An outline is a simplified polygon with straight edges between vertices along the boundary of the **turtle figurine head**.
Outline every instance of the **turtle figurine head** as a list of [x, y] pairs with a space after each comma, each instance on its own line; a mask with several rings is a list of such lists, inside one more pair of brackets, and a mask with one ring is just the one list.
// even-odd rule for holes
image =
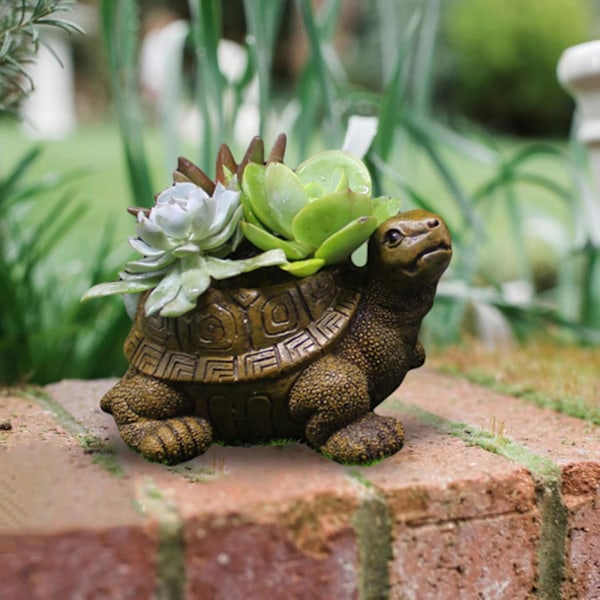
[[379, 277], [393, 281], [400, 291], [417, 290], [435, 285], [449, 264], [452, 255], [451, 236], [444, 222], [437, 216], [425, 210], [411, 210], [390, 218], [380, 225], [370, 238], [369, 245], [369, 269], [375, 272], [379, 271]]
[[[299, 256], [298, 268], [287, 271], [276, 256], [257, 268], [237, 249], [235, 270], [219, 253], [201, 254], [188, 228], [183, 239], [159, 238], [166, 250], [130, 264], [130, 278], [125, 287], [141, 292], [131, 331], [124, 345], [130, 369], [101, 400], [101, 409], [113, 415], [125, 443], [150, 460], [171, 464], [189, 460], [205, 452], [213, 441], [242, 444], [289, 438], [304, 442], [327, 457], [343, 463], [363, 464], [390, 456], [402, 448], [404, 436], [401, 422], [394, 418], [375, 414], [373, 410], [400, 385], [408, 371], [422, 365], [426, 356], [418, 338], [421, 321], [431, 307], [439, 278], [447, 267], [452, 254], [450, 234], [440, 217], [419, 209], [399, 214], [388, 199], [374, 199], [373, 214], [363, 214], [364, 199], [337, 189], [350, 189], [351, 177], [327, 174], [318, 161], [306, 163], [298, 182], [287, 171], [252, 168], [252, 202], [243, 208], [265, 253], [274, 243]], [[174, 179], [188, 187], [194, 183], [212, 197], [225, 193], [219, 188], [241, 180], [248, 161], [263, 165], [282, 160], [286, 140], [279, 138], [265, 162], [262, 141], [254, 143], [238, 165], [227, 147], [221, 147], [215, 183], [188, 161], [180, 160]], [[197, 272], [203, 265], [211, 277], [201, 279], [206, 288], [196, 295], [190, 309], [177, 314], [146, 308], [157, 304], [152, 298], [199, 291], [194, 279], [181, 266], [181, 281], [174, 277], [152, 289], [135, 286], [143, 279], [153, 286], [164, 269], [180, 269], [173, 257], [190, 262]], [[296, 221], [286, 208], [277, 213], [283, 233], [290, 230], [297, 238], [284, 240], [266, 229], [271, 218], [265, 209], [263, 190], [268, 190], [274, 172], [278, 181], [295, 181], [296, 198], [304, 214]], [[337, 205], [346, 197], [360, 209], [350, 222], [338, 219], [329, 238], [321, 219], [329, 218], [322, 199], [311, 200], [315, 186], [303, 180], [314, 171], [337, 188], [327, 196]], [[355, 247], [368, 225], [368, 262], [363, 268], [337, 257], [339, 248]], [[156, 237], [152, 215], [135, 208], [142, 233]], [[189, 208], [176, 198], [178, 212]], [[215, 235], [220, 240], [228, 231], [220, 228]], [[248, 237], [244, 251], [256, 244]], [[216, 247], [209, 236], [206, 248]], [[231, 197], [232, 211], [239, 210]]]

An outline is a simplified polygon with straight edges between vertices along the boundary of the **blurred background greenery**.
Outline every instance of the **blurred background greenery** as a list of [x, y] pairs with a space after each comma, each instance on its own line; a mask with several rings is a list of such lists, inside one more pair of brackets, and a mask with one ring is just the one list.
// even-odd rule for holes
[[[426, 320], [424, 335], [433, 346], [455, 343], [474, 335], [490, 346], [549, 333], [555, 343], [597, 344], [600, 340], [600, 249], [596, 248], [588, 214], [600, 210], [600, 202], [589, 190], [584, 152], [569, 134], [574, 104], [556, 81], [556, 63], [566, 47], [595, 38], [600, 32], [599, 8], [590, 0], [275, 0], [101, 0], [75, 3], [56, 0], [0, 1], [0, 383], [47, 382], [67, 377], [98, 377], [121, 374], [125, 367], [121, 347], [130, 324], [118, 298], [79, 304], [79, 298], [92, 283], [113, 279], [130, 255], [126, 241], [134, 232], [134, 220], [124, 211], [128, 205], [151, 205], [154, 194], [169, 186], [177, 154], [184, 154], [211, 174], [219, 143], [229, 142], [237, 158], [254, 134], [264, 135], [268, 146], [281, 130], [288, 134], [287, 162], [293, 167], [314, 150], [340, 147], [350, 114], [378, 115], [380, 127], [367, 161], [379, 192], [402, 197], [404, 210], [418, 205], [436, 211], [447, 220], [454, 236], [455, 258], [442, 283], [435, 308]], [[87, 8], [85, 34], [72, 31], [68, 40], [73, 60], [76, 128], [61, 139], [33, 139], [24, 133], [22, 110], [28, 86], [16, 66], [35, 56], [35, 33], [47, 18], [76, 19]], [[37, 22], [21, 19], [43, 9], [51, 11]], [[171, 37], [154, 37], [171, 25]]]

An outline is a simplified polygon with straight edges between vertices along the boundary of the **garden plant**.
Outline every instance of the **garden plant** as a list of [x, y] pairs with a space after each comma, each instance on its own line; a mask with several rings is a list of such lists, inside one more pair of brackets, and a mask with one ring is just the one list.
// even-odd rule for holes
[[[133, 204], [149, 211], [155, 191], [165, 186], [164, 175], [157, 185], [156, 155], [164, 154], [163, 173], [177, 165], [177, 155], [184, 153], [205, 172], [212, 172], [221, 140], [237, 151], [234, 129], [251, 90], [258, 90], [256, 132], [271, 145], [280, 131], [288, 133], [287, 163], [296, 166], [321, 150], [340, 148], [351, 115], [376, 117], [376, 136], [365, 158], [373, 197], [402, 198], [402, 210], [420, 208], [444, 215], [453, 236], [454, 260], [439, 287], [437, 304], [424, 322], [423, 336], [437, 344], [455, 343], [462, 340], [467, 326], [482, 334], [480, 324], [493, 321], [519, 339], [548, 330], [558, 339], [590, 344], [600, 340], [600, 284], [599, 253], [587, 214], [599, 208], [587, 185], [584, 154], [578, 144], [547, 141], [517, 142], [493, 136], [469, 122], [447, 119], [437, 108], [436, 85], [442, 60], [437, 50], [450, 42], [443, 3], [438, 0], [398, 3], [381, 0], [368, 3], [367, 17], [377, 35], [371, 41], [379, 68], [377, 85], [367, 88], [357, 84], [335, 47], [343, 6], [342, 0], [326, 0], [317, 7], [307, 0], [290, 3], [254, 0], [242, 3], [247, 35], [241, 48], [246, 64], [237, 77], [226, 76], [227, 66], [219, 62], [219, 42], [223, 34], [223, 13], [218, 0], [189, 0], [190, 19], [183, 48], [170, 58], [172, 81], [161, 100], [157, 129], [151, 125], [138, 86], [139, 46], [143, 4], [135, 0], [100, 1], [100, 22], [131, 192], [122, 198], [122, 207]], [[37, 148], [12, 164], [2, 155], [0, 196], [3, 293], [0, 326], [1, 381], [8, 383], [30, 379], [42, 383], [68, 376], [95, 377], [123, 372], [120, 346], [130, 325], [117, 299], [79, 305], [79, 297], [89, 286], [116, 278], [122, 256], [110, 234], [112, 224], [81, 250], [82, 266], [75, 279], [56, 268], [56, 249], [78, 234], [79, 208], [71, 192], [73, 183], [86, 178], [77, 165], [57, 178], [36, 178]], [[18, 96], [19, 66], [33, 54], [22, 55], [23, 40], [36, 41], [34, 11], [52, 9], [43, 19], [53, 18], [72, 2], [1, 2], [2, 83]], [[283, 91], [273, 77], [275, 46], [286, 20], [293, 12], [307, 41], [307, 56], [293, 85]], [[287, 227], [260, 219], [260, 192], [251, 191], [246, 202], [246, 232], [268, 252], [273, 241], [262, 232], [274, 225], [280, 241]], [[183, 141], [176, 125], [182, 102], [194, 107], [200, 116], [197, 144]], [[258, 167], [248, 171], [246, 184], [252, 191], [289, 174], [278, 167], [268, 175]], [[318, 269], [320, 238], [300, 250], [296, 269]], [[95, 190], [84, 190], [90, 204], [97, 201]], [[339, 179], [325, 192], [336, 195]], [[18, 35], [10, 18], [18, 22], [23, 35]], [[56, 198], [62, 198], [61, 210], [55, 214]], [[465, 182], [464, 170], [477, 175]]]

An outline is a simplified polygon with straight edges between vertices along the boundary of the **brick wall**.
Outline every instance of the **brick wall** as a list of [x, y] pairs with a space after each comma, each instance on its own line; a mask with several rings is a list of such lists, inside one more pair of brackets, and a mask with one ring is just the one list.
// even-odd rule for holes
[[100, 411], [97, 402], [112, 381], [66, 381], [40, 390], [8, 391], [0, 399], [0, 599], [92, 598], [289, 599], [567, 598], [600, 599], [600, 427], [425, 369], [410, 374], [402, 388], [378, 410], [401, 417], [406, 427], [406, 447], [397, 455], [371, 467], [346, 467], [331, 462], [301, 445], [238, 448], [213, 446], [206, 455], [174, 468], [147, 463], [122, 444], [111, 418]]

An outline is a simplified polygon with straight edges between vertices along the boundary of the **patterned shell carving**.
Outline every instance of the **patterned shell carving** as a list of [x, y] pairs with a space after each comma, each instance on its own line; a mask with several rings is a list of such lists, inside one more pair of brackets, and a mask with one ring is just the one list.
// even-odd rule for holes
[[324, 353], [343, 334], [356, 310], [361, 297], [360, 286], [352, 290], [345, 279], [342, 286], [339, 269], [331, 268], [305, 278], [287, 278], [280, 282], [253, 287], [239, 284], [239, 280], [231, 279], [215, 284], [201, 296], [195, 309], [177, 318], [164, 318], [157, 314], [147, 317], [139, 310], [134, 325], [125, 343], [125, 353], [132, 366], [149, 375], [175, 381], [212, 383], [243, 382], [286, 373]]

